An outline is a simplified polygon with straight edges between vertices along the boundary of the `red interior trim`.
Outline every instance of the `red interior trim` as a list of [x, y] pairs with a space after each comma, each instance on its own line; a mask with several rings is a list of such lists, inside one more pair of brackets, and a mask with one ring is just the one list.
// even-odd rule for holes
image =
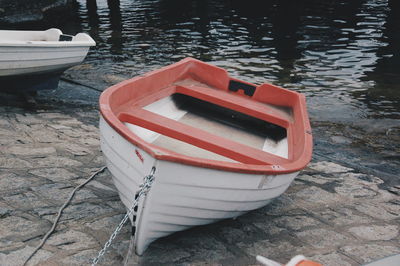
[[243, 163], [252, 164], [280, 164], [287, 163], [288, 160], [249, 146], [217, 136], [206, 131], [190, 126], [143, 109], [138, 108], [129, 113], [124, 112], [119, 115], [119, 119], [123, 122], [127, 122], [156, 132], [166, 136], [171, 137], [221, 155]]

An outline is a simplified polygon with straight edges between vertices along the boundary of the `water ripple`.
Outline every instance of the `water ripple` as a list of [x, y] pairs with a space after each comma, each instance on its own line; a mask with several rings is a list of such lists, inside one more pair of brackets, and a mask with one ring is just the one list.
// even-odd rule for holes
[[[270, 0], [251, 3], [237, 0], [228, 1], [162, 0], [144, 0], [140, 1], [120, 0], [120, 6], [108, 6], [107, 1], [97, 0], [97, 10], [86, 7], [86, 1], [79, 0], [76, 18], [76, 30], [88, 32], [97, 42], [96, 48], [92, 49], [85, 63], [91, 66], [86, 70], [70, 71], [71, 75], [86, 82], [92, 82], [106, 88], [110, 83], [99, 84], [102, 76], [117, 75], [127, 78], [177, 61], [188, 56], [204, 60], [225, 68], [234, 76], [256, 83], [270, 82], [305, 93], [312, 116], [317, 119], [356, 119], [362, 117], [377, 117], [400, 118], [400, 37], [400, 4], [391, 4], [386, 0], [323, 1], [303, 0], [287, 9], [286, 1]], [[60, 24], [61, 29], [73, 31], [67, 24]]]

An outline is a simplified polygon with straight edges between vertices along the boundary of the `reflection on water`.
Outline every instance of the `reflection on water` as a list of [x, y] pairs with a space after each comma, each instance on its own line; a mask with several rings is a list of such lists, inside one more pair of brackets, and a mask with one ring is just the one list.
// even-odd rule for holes
[[311, 0], [298, 1], [288, 0], [263, 0], [253, 1], [231, 0], [142, 0], [138, 1], [124, 0], [117, 1], [107, 0], [79, 0], [75, 23], [61, 21], [57, 26], [71, 33], [81, 30], [89, 33], [97, 42], [97, 47], [90, 52], [86, 62], [92, 66], [86, 70], [80, 70], [73, 74], [84, 80], [94, 76], [116, 75], [130, 77], [174, 62], [188, 56], [211, 62], [227, 69], [233, 75], [255, 83], [270, 82], [305, 93], [308, 98], [309, 109], [314, 119], [337, 119], [342, 120], [358, 118], [400, 118], [400, 9], [398, 0], [339, 0], [335, 1]]

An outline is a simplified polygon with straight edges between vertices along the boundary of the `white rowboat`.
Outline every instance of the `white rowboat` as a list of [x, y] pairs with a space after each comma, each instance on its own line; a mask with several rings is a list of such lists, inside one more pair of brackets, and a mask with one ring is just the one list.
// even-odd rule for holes
[[146, 197], [140, 200], [136, 216], [132, 222], [136, 227], [135, 241], [136, 253], [141, 256], [151, 242], [159, 238], [194, 226], [207, 224], [223, 219], [235, 217], [266, 205], [285, 191], [301, 169], [305, 167], [311, 158], [312, 138], [304, 98], [301, 94], [266, 84], [258, 86], [229, 77], [226, 71], [194, 59], [188, 58], [170, 66], [118, 84], [108, 89], [101, 95], [100, 102], [101, 117], [100, 121], [101, 147], [121, 199], [127, 208], [131, 206], [144, 176], [155, 166], [155, 179]]
[[[30, 90], [45, 88], [47, 80], [56, 78], [58, 84], [58, 78], [65, 69], [81, 63], [87, 55], [90, 47], [95, 45], [94, 40], [88, 35], [84, 33], [79, 33], [74, 36], [64, 34], [58, 29], [53, 28], [45, 31], [22, 31], [0, 30], [0, 81], [2, 81], [0, 89], [9, 91], [25, 89]], [[44, 88], [39, 86], [44, 84]]]

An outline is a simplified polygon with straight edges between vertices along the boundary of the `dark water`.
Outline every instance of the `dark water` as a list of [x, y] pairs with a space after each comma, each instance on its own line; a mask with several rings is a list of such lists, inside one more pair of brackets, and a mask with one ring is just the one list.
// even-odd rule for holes
[[88, 32], [98, 44], [89, 54], [84, 65], [68, 72], [68, 74], [84, 83], [103, 88], [116, 81], [114, 75], [127, 78], [177, 61], [188, 56], [209, 62], [225, 68], [234, 76], [255, 83], [271, 82], [306, 94], [311, 115], [314, 119], [321, 120], [340, 121], [369, 118], [400, 118], [400, 5], [398, 0], [338, 0], [334, 1], [312, 0], [295, 1], [275, 0], [252, 1], [234, 0], [229, 1], [217, 0], [141, 0], [101, 1], [88, 1], [78, 0], [75, 8], [68, 14], [60, 15], [60, 20], [35, 27], [44, 28], [57, 26], [67, 33], [74, 34], [79, 31]]

